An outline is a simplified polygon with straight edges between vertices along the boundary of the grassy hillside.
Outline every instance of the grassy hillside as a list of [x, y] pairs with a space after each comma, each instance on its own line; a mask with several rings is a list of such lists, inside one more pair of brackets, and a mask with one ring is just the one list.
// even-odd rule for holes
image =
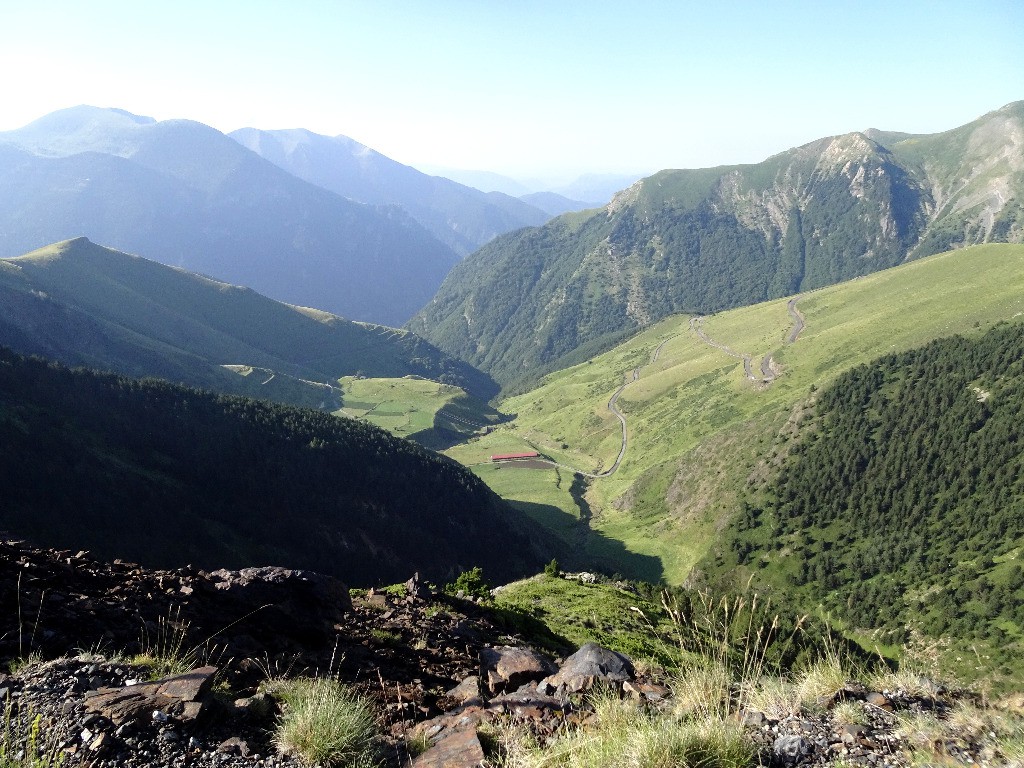
[[190, 389], [155, 380], [141, 381], [28, 359], [0, 349], [0, 530], [52, 547], [90, 550], [100, 556], [171, 568], [190, 563], [206, 568], [276, 565], [317, 570], [362, 586], [403, 581], [415, 572], [442, 582], [478, 564], [499, 580], [536, 571], [552, 549], [536, 552], [520, 515], [502, 503], [484, 484], [457, 464], [373, 426], [319, 412]]
[[637, 183], [599, 210], [564, 215], [544, 226], [501, 236], [455, 267], [434, 298], [408, 325], [447, 352], [490, 372], [509, 393], [534, 387], [544, 374], [586, 360], [674, 313], [711, 313], [826, 286], [903, 263], [906, 259], [984, 242], [1021, 242], [1024, 237], [1024, 155], [1018, 138], [1024, 127], [1024, 104], [1016, 102], [955, 130], [928, 136], [854, 133], [825, 138], [774, 156], [758, 164], [705, 169], [663, 171]]
[[[910, 349], [954, 333], [978, 335], [998, 321], [1024, 316], [1024, 245], [987, 245], [929, 257], [903, 266], [804, 294], [795, 305], [807, 323], [795, 344], [786, 342], [795, 322], [782, 299], [706, 317], [701, 326], [706, 337], [752, 359], [757, 379], [763, 357], [770, 354], [779, 375], [769, 384], [747, 380], [742, 361], [701, 340], [686, 317], [669, 318], [595, 359], [550, 375], [539, 388], [503, 402], [502, 411], [517, 414], [514, 422], [447, 453], [471, 467], [505, 498], [528, 510], [566, 540], [575, 535], [603, 563], [614, 562], [623, 573], [655, 581], [682, 582], [735, 510], [748, 483], [772, 473], [814, 389], [826, 386], [844, 371], [889, 352]], [[609, 467], [620, 447], [620, 426], [606, 406], [612, 393], [640, 365], [639, 379], [625, 387], [617, 405], [627, 417], [629, 444], [622, 467], [610, 477], [590, 480], [584, 494], [569, 470], [496, 468], [487, 464], [489, 454], [518, 449], [537, 450], [570, 467], [590, 472]], [[657, 361], [651, 362], [652, 353], [662, 344]]]
[[464, 440], [503, 421], [504, 416], [478, 399], [468, 396], [461, 388], [413, 376], [400, 378], [379, 378], [343, 377], [340, 382], [344, 405], [336, 412], [340, 415], [367, 421], [398, 436], [407, 438], [427, 447], [436, 448], [445, 447]]
[[83, 237], [49, 246], [22, 257], [0, 260], [0, 342], [25, 353], [41, 354], [73, 364], [114, 370], [135, 376], [155, 376], [209, 388], [316, 407], [336, 408], [341, 392], [334, 384], [339, 377], [349, 375], [396, 377], [417, 375], [460, 387], [487, 401], [498, 389], [488, 377], [464, 363], [452, 359], [413, 334], [381, 326], [354, 323], [325, 312], [286, 305], [249, 290], [95, 245]]

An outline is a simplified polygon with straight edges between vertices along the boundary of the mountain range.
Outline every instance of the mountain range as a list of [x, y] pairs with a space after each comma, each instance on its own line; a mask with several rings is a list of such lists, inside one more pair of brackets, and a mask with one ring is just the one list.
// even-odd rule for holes
[[[0, 262], [0, 344], [63, 361], [337, 412], [347, 397], [350, 415], [420, 437], [450, 420], [456, 427], [430, 441], [466, 468], [364, 424], [318, 412], [53, 365], [0, 349], [0, 521], [18, 535], [171, 565], [186, 559], [227, 566], [273, 561], [327, 570], [359, 584], [405, 577], [411, 567], [445, 578], [479, 564], [503, 577], [533, 570], [544, 557], [525, 520], [545, 531], [545, 555], [659, 584], [702, 584], [727, 591], [753, 583], [794, 610], [838, 616], [849, 636], [864, 640], [871, 630], [958, 634], [1018, 675], [1024, 517], [1016, 430], [1021, 408], [1024, 295], [1024, 101], [942, 134], [920, 135], [872, 130], [821, 139], [752, 165], [660, 172], [621, 191], [609, 204], [496, 236], [453, 268], [434, 298], [401, 330], [350, 320], [75, 237]], [[432, 248], [453, 264], [473, 240], [444, 213], [447, 199], [473, 212], [474, 237], [493, 237], [487, 226], [520, 204], [431, 181], [349, 140], [296, 131], [223, 134], [189, 121], [158, 122], [115, 111], [79, 107], [0, 137], [0, 234], [6, 247], [33, 232], [90, 221], [103, 232], [161, 240], [218, 272], [241, 265], [279, 292], [291, 270], [320, 298], [354, 292], [381, 314], [410, 313], [413, 293], [396, 289], [394, 280], [422, 281], [423, 273], [402, 272], [393, 246], [404, 231], [410, 264]], [[348, 262], [317, 262], [328, 240], [352, 251]], [[468, 406], [456, 386], [485, 402], [502, 395], [499, 412]], [[530, 461], [493, 461], [495, 455], [518, 453]], [[248, 250], [262, 232], [265, 251]]]
[[584, 174], [568, 182], [547, 180], [533, 178], [519, 179], [489, 171], [460, 169], [434, 166], [422, 166], [423, 170], [487, 192], [496, 191], [531, 202], [536, 195], [549, 194], [571, 201], [574, 207], [565, 210], [580, 210], [604, 205], [618, 192], [641, 178], [643, 174], [597, 173]]
[[[328, 137], [300, 129], [267, 131], [253, 128], [244, 128], [228, 134], [240, 144], [297, 177], [347, 198], [367, 204], [398, 206], [459, 255], [464, 256], [498, 235], [518, 228], [545, 223], [551, 215], [544, 206], [531, 204], [499, 192], [486, 193], [441, 177], [428, 175], [393, 160], [345, 136]], [[571, 201], [565, 201], [555, 213], [564, 213], [564, 205], [574, 206]]]
[[57, 241], [83, 236], [97, 242], [254, 289], [289, 303], [321, 308], [357, 320], [399, 325], [425, 304], [459, 256], [399, 208], [366, 206], [296, 178], [209, 126], [186, 120], [156, 121], [121, 111], [81, 106], [50, 114], [19, 130], [0, 133], [0, 256], [16, 256]]
[[599, 210], [565, 214], [538, 228], [516, 231], [495, 239], [456, 267], [427, 306], [408, 325], [447, 352], [489, 372], [504, 386], [522, 390], [548, 372], [580, 361], [668, 315], [681, 312], [705, 314], [836, 283], [951, 248], [992, 241], [1019, 242], [1024, 236], [1024, 102], [1015, 102], [957, 129], [928, 136], [870, 130], [825, 138], [771, 157], [759, 164], [691, 170], [666, 170], [635, 183]]

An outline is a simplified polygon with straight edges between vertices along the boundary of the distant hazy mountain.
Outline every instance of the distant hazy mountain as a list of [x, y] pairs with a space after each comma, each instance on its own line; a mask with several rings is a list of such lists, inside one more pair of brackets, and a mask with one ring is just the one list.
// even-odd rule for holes
[[0, 134], [0, 255], [12, 257], [52, 242], [79, 236], [252, 288], [290, 303], [320, 307], [347, 317], [393, 325], [401, 324], [429, 299], [458, 256], [405, 213], [395, 208], [380, 209], [350, 201], [291, 175], [208, 126], [184, 120], [158, 122], [121, 111], [82, 106], [53, 113], [21, 129]]
[[429, 176], [415, 169], [397, 162], [345, 136], [328, 137], [300, 129], [267, 131], [245, 128], [228, 134], [242, 145], [299, 178], [358, 202], [379, 205], [398, 205], [435, 236], [461, 255], [468, 254], [497, 235], [522, 227], [543, 224], [552, 215], [528, 203], [498, 192], [486, 193], [441, 177]]
[[438, 166], [420, 166], [423, 171], [432, 175], [440, 176], [470, 187], [486, 192], [499, 192], [510, 196], [518, 197], [541, 189], [531, 182], [522, 181], [490, 171], [461, 169]]
[[752, 165], [661, 172], [634, 184], [599, 211], [561, 215], [543, 227], [503, 235], [460, 264], [409, 326], [447, 352], [489, 371], [501, 383], [533, 380], [545, 371], [580, 359], [667, 315], [679, 312], [708, 313], [831, 284], [901, 263], [910, 258], [989, 241], [1021, 242], [1024, 235], [1024, 103], [1019, 101], [946, 133], [919, 136], [877, 131], [824, 138]]
[[59, 243], [18, 258], [0, 260], [0, 343], [22, 353], [39, 354], [74, 365], [111, 370], [134, 376], [154, 376], [222, 391], [315, 407], [337, 407], [338, 391], [329, 385], [345, 374], [390, 377], [416, 375], [457, 385], [487, 401], [498, 389], [487, 376], [447, 356], [410, 332], [351, 322], [322, 311], [299, 308], [271, 300], [253, 291], [95, 245], [84, 238]]
[[552, 192], [536, 192], [521, 196], [521, 199], [543, 210], [553, 216], [560, 215], [564, 213], [583, 210], [600, 206], [600, 203], [591, 203], [570, 199], [562, 195]]
[[529, 178], [516, 179], [493, 172], [436, 167], [425, 167], [425, 170], [486, 192], [496, 191], [517, 197], [537, 205], [532, 196], [538, 193], [553, 193], [574, 202], [574, 207], [561, 211], [581, 210], [606, 204], [616, 193], [628, 187], [641, 178], [643, 174], [585, 174], [569, 182]]
[[597, 205], [603, 205], [610, 201], [616, 193], [625, 189], [641, 178], [641, 174], [586, 174], [579, 177], [569, 184], [554, 187], [551, 191], [571, 199], [585, 201], [592, 201]]

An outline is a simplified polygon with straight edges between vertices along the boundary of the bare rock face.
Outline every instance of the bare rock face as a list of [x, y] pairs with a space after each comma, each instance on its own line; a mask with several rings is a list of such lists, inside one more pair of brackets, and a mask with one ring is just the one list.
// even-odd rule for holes
[[105, 717], [117, 725], [148, 718], [157, 719], [161, 716], [170, 716], [181, 722], [194, 721], [202, 711], [204, 697], [210, 688], [218, 668], [207, 666], [184, 674], [119, 688], [103, 688], [87, 693], [85, 697], [85, 710]]
[[557, 668], [552, 662], [533, 649], [524, 647], [503, 646], [494, 648], [485, 648], [480, 651], [481, 677], [490, 695], [495, 695], [502, 692], [515, 690], [526, 683], [539, 680], [553, 673]]
[[484, 763], [485, 757], [482, 746], [473, 726], [455, 729], [449, 732], [426, 751], [413, 761], [412, 768], [476, 768]]

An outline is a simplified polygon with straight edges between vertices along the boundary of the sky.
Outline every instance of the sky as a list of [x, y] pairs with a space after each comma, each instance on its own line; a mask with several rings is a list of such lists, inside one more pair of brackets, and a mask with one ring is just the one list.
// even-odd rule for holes
[[349, 136], [400, 162], [416, 166], [489, 170], [518, 178], [568, 178], [585, 173], [648, 173], [656, 170], [754, 162], [823, 136], [870, 128], [926, 133], [952, 129], [1024, 95], [1024, 2], [1017, 0], [731, 1], [479, 0], [282, 1], [0, 0], [0, 130], [14, 129], [55, 110], [80, 104], [119, 108], [160, 119], [189, 118], [227, 132], [241, 127], [304, 128], [323, 134]]

